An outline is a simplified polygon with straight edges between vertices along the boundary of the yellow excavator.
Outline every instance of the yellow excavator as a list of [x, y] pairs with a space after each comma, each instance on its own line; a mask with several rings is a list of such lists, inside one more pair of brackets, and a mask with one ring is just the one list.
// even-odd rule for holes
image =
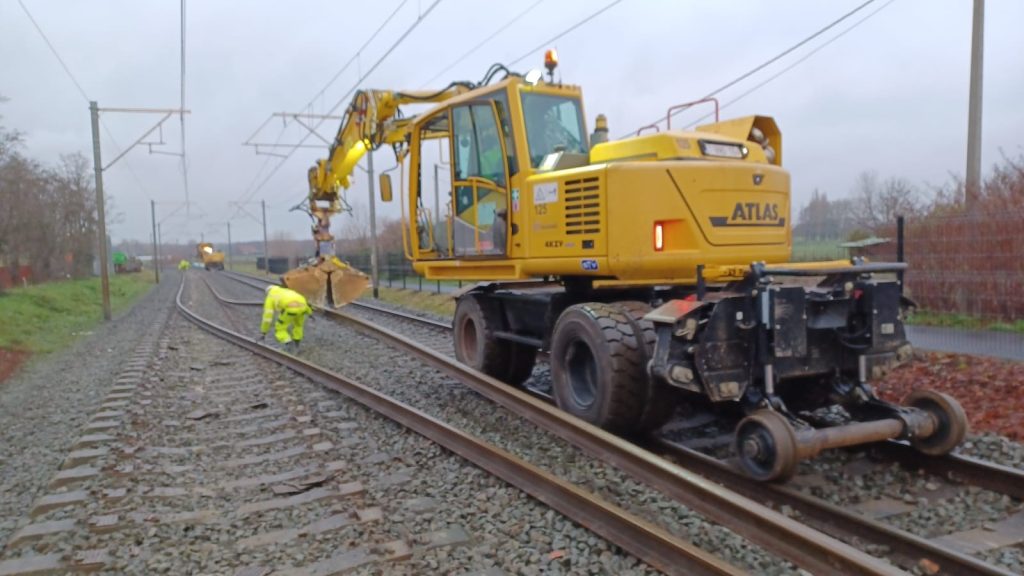
[[343, 262], [334, 253], [333, 244], [334, 238], [330, 231], [330, 217], [345, 210], [341, 191], [351, 186], [353, 172], [360, 159], [370, 150], [374, 150], [384, 145], [403, 147], [409, 120], [401, 117], [400, 109], [402, 105], [440, 102], [471, 89], [465, 83], [455, 83], [447, 89], [433, 92], [423, 91], [410, 91], [362, 90], [357, 92], [347, 108], [326, 159], [319, 160], [308, 171], [308, 187], [307, 210], [313, 220], [313, 234], [317, 247], [316, 257], [305, 266], [290, 271], [281, 278], [285, 285], [299, 292], [316, 305], [338, 307], [353, 301], [367, 288], [369, 279], [367, 275]]
[[[779, 481], [792, 476], [799, 461], [830, 448], [903, 438], [925, 454], [947, 454], [963, 440], [967, 425], [963, 410], [954, 398], [934, 391], [916, 391], [901, 406], [878, 399], [870, 384], [913, 357], [902, 323], [912, 302], [903, 296], [899, 278], [906, 264], [848, 260], [791, 264], [790, 175], [782, 166], [782, 134], [772, 117], [752, 116], [716, 121], [689, 131], [665, 130], [609, 141], [607, 121], [598, 115], [594, 133], [587, 135], [581, 88], [553, 80], [557, 56], [551, 50], [545, 57], [548, 79], [538, 70], [522, 75], [495, 64], [480, 83], [460, 82], [432, 94], [366, 90], [357, 95], [329, 158], [310, 173], [316, 189], [344, 187], [358, 158], [386, 143], [393, 147], [399, 167], [405, 253], [417, 271], [429, 279], [478, 281], [457, 295], [453, 344], [459, 361], [517, 387], [529, 380], [540, 351], [549, 353], [552, 397], [560, 408], [594, 425], [629, 435], [661, 427], [674, 412], [712, 415], [720, 426], [734, 426], [735, 451], [744, 470], [755, 479]], [[433, 160], [436, 143], [452, 185], [446, 195], [425, 185], [424, 166]], [[415, 116], [401, 113], [403, 103], [437, 103]], [[380, 176], [381, 200], [392, 199], [391, 175]]]
[[223, 252], [214, 250], [214, 244], [207, 242], [202, 242], [196, 245], [197, 258], [202, 262], [206, 270], [223, 270], [225, 256]]

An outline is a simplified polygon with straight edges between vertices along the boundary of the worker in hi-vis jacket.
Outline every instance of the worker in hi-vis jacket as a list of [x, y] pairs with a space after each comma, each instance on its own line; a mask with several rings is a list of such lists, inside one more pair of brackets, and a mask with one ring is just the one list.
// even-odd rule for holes
[[277, 316], [274, 333], [275, 337], [279, 343], [296, 351], [303, 337], [303, 327], [307, 316], [312, 315], [312, 310], [303, 296], [296, 291], [280, 286], [272, 285], [267, 287], [261, 326], [261, 339], [265, 339], [276, 312]]

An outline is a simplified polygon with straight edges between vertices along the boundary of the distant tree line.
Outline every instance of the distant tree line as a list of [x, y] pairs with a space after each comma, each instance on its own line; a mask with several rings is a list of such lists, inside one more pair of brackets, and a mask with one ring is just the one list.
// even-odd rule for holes
[[814, 190], [809, 202], [801, 207], [797, 213], [793, 236], [807, 240], [843, 240], [858, 239], [891, 231], [899, 215], [919, 222], [929, 219], [971, 214], [995, 216], [1010, 211], [1021, 213], [1024, 209], [1024, 157], [1015, 159], [1004, 156], [991, 170], [971, 206], [967, 205], [964, 182], [955, 176], [939, 187], [922, 188], [901, 177], [880, 178], [875, 172], [863, 172], [857, 177], [850, 196], [830, 199], [825, 192]]
[[33, 282], [66, 277], [81, 277], [90, 274], [97, 246], [97, 221], [92, 171], [89, 160], [77, 153], [61, 156], [54, 165], [46, 165], [25, 155], [22, 134], [4, 126], [0, 116], [0, 269], [11, 278], [17, 278], [19, 265], [31, 265]]

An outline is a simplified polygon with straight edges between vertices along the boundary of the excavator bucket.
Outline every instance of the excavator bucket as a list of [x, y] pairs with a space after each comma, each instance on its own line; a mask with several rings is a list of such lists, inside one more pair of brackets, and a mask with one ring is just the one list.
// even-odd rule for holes
[[287, 272], [282, 278], [285, 285], [306, 297], [311, 305], [323, 307], [329, 306], [340, 307], [357, 299], [370, 283], [367, 275], [335, 258], [331, 258]]
[[290, 271], [282, 276], [282, 281], [285, 286], [302, 294], [312, 306], [326, 307], [327, 290], [329, 275], [315, 266], [304, 266]]
[[336, 308], [347, 304], [357, 299], [369, 285], [369, 279], [367, 275], [353, 268], [349, 267], [345, 269], [335, 271], [330, 274], [330, 284], [333, 303]]

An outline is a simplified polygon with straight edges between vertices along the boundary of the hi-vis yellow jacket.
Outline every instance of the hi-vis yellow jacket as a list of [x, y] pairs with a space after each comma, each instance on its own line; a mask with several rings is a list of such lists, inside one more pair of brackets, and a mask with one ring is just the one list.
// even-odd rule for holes
[[311, 315], [313, 311], [301, 294], [285, 287], [275, 286], [270, 289], [265, 300], [261, 328], [261, 333], [266, 333], [270, 328], [275, 312], [282, 316], [286, 315], [294, 317], [299, 316]]

